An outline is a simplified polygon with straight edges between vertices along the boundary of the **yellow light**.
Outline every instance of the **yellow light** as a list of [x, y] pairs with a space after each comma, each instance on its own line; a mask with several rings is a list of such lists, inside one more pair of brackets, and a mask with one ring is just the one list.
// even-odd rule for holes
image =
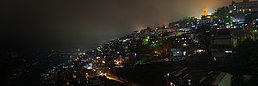
[[90, 74], [86, 73], [86, 77], [90, 76], [88, 75]]
[[158, 51], [154, 51], [155, 54], [162, 54]]
[[107, 62], [103, 61], [101, 62], [104, 64]]
[[116, 63], [117, 64], [119, 64], [118, 60]]
[[204, 8], [203, 11], [202, 17], [203, 16], [207, 16], [208, 14], [208, 8]]
[[122, 63], [122, 60], [114, 60], [114, 64], [118, 64], [117, 65]]
[[207, 16], [207, 18], [211, 18], [211, 16]]
[[170, 82], [170, 86], [173, 86], [173, 82]]
[[218, 16], [214, 16], [214, 18], [218, 18]]
[[184, 42], [183, 46], [187, 46], [186, 42], [185, 44]]

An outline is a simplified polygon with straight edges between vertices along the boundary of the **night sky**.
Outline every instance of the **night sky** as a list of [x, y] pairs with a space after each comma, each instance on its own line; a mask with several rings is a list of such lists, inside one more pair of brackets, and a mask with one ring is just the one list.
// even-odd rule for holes
[[[1, 36], [1, 46], [23, 46], [28, 47], [32, 45], [39, 46], [46, 46], [65, 47], [79, 48], [77, 47], [86, 48], [92, 46], [97, 45], [97, 43], [109, 40], [120, 37], [133, 31], [138, 30], [144, 28], [148, 26], [152, 27], [164, 25], [167, 25], [169, 22], [177, 20], [187, 16], [191, 16], [200, 17], [203, 8], [207, 7], [210, 11], [211, 14], [215, 9], [222, 6], [226, 6], [231, 4], [232, 0], [75, 0], [7, 0], [2, 0], [2, 14], [4, 15], [1, 21], [3, 21], [0, 32]], [[243, 1], [241, 0], [234, 0], [237, 1]]]

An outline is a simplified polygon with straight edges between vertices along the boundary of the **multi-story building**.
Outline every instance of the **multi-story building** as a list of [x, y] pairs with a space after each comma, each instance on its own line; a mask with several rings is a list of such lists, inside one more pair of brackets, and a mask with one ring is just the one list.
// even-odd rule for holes
[[167, 78], [167, 83], [171, 85], [169, 86], [232, 86], [232, 77], [234, 77], [230, 74], [225, 72], [209, 71], [201, 70], [196, 70], [190, 69], [186, 67], [185, 67], [181, 69], [176, 71], [172, 71], [172, 72], [167, 74], [166, 76], [170, 76]]
[[[257, 15], [258, 14], [257, 11], [258, 13], [258, 1], [243, 0], [243, 2], [232, 2], [232, 5], [229, 6], [230, 12], [231, 13], [235, 16], [239, 18], [240, 20], [244, 20], [245, 19], [245, 15], [246, 16], [253, 13], [255, 15]], [[258, 17], [258, 16], [255, 16], [257, 17]]]

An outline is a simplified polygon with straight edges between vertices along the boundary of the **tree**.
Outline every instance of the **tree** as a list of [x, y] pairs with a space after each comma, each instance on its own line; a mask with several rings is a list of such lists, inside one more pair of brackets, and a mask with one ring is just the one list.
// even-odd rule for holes
[[197, 32], [197, 36], [201, 45], [208, 51], [209, 51], [209, 49], [211, 37], [210, 27], [207, 25], [203, 25], [199, 27]]
[[189, 24], [192, 23], [196, 23], [197, 18], [193, 17], [184, 17], [184, 18], [178, 21], [170, 23], [169, 26], [171, 27], [175, 25], [175, 24], [179, 24], [179, 27], [185, 27], [190, 26], [186, 24], [189, 23]]
[[223, 7], [219, 8], [216, 10], [217, 11], [212, 14], [216, 16], [221, 19], [223, 20], [221, 21], [230, 22], [230, 18], [231, 14], [229, 12], [229, 8], [227, 7]]

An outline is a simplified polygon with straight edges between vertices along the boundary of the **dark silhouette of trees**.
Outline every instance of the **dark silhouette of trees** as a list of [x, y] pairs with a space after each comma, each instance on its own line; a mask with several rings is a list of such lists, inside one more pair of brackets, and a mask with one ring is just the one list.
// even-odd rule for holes
[[208, 51], [209, 51], [209, 49], [211, 37], [212, 32], [211, 31], [209, 26], [207, 25], [203, 25], [199, 27], [197, 31], [197, 38], [198, 38], [200, 43], [203, 47], [205, 49]]

